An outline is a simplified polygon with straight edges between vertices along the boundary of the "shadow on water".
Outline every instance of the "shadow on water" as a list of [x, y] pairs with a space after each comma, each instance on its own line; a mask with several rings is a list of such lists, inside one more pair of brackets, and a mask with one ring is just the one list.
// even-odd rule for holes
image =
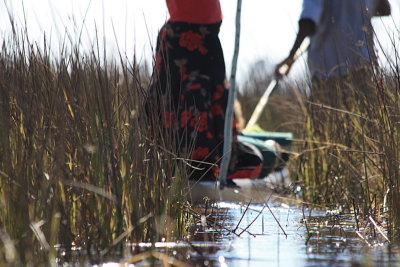
[[[257, 200], [242, 202], [232, 202], [213, 200], [207, 198], [201, 203], [189, 209], [195, 219], [191, 224], [190, 235], [184, 240], [177, 242], [141, 243], [132, 245], [133, 250], [137, 255], [124, 261], [127, 265], [138, 266], [291, 266], [400, 266], [399, 246], [390, 244], [385, 238], [384, 232], [379, 233], [380, 225], [372, 227], [372, 221], [361, 222], [350, 215], [342, 214], [336, 211], [328, 211], [297, 203], [295, 199], [289, 199], [273, 194], [267, 190], [262, 191], [258, 189], [248, 191], [243, 185], [241, 190], [233, 189], [227, 195], [240, 194]], [[111, 262], [102, 266], [114, 266]]]

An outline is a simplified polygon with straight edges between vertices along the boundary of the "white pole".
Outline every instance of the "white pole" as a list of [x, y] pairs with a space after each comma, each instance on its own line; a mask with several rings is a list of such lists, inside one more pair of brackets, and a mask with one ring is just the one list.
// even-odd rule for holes
[[241, 14], [242, 0], [237, 1], [236, 21], [236, 25], [235, 44], [234, 53], [232, 61], [232, 66], [230, 78], [230, 84], [228, 100], [225, 117], [224, 132], [224, 138], [223, 155], [221, 165], [219, 181], [220, 185], [220, 189], [224, 188], [227, 182], [226, 182], [229, 165], [231, 157], [232, 141], [232, 133], [233, 113], [233, 109], [235, 96], [236, 78], [237, 65], [239, 52], [240, 38]]

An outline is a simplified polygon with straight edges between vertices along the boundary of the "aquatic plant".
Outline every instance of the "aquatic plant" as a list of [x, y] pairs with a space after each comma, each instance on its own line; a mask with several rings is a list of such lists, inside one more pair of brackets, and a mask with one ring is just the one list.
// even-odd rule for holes
[[[305, 201], [322, 204], [328, 208], [351, 212], [357, 216], [368, 219], [370, 215], [384, 223], [388, 219], [388, 232], [393, 237], [399, 236], [400, 216], [399, 210], [400, 204], [399, 170], [400, 162], [399, 140], [400, 130], [400, 73], [398, 47], [398, 41], [394, 38], [392, 42], [393, 50], [391, 54], [384, 54], [386, 63], [385, 68], [373, 66], [373, 73], [360, 77], [349, 77], [349, 82], [353, 79], [358, 79], [356, 84], [367, 84], [366, 88], [351, 86], [345, 90], [337, 85], [333, 85], [330, 89], [335, 92], [340, 106], [328, 106], [309, 99], [309, 81], [288, 81], [273, 95], [260, 122], [264, 129], [270, 130], [293, 131], [295, 136], [293, 152], [289, 167], [294, 180], [303, 187], [301, 193]], [[256, 65], [240, 97], [244, 115], [247, 119], [257, 99], [257, 90], [265, 88], [270, 78]]]
[[171, 240], [182, 235], [186, 220], [183, 206], [185, 181], [185, 162], [177, 157], [169, 135], [157, 133], [157, 121], [144, 118], [144, 101], [150, 78], [145, 67], [137, 65], [135, 57], [130, 61], [121, 54], [119, 59], [109, 59], [105, 49], [101, 51], [98, 39], [93, 45], [90, 52], [82, 52], [77, 44], [65, 42], [58, 52], [49, 48], [46, 36], [41, 44], [31, 43], [23, 30], [14, 29], [14, 34], [3, 42], [0, 57], [0, 177], [0, 265], [24, 263], [55, 264], [56, 259], [70, 261], [72, 253], [84, 255], [86, 259], [99, 259], [122, 254], [124, 243], [147, 240], [156, 241], [162, 239]]

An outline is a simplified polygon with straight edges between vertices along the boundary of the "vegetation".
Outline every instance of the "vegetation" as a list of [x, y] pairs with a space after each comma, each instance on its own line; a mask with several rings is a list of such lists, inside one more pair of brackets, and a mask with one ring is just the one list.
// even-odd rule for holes
[[[184, 203], [186, 194], [186, 162], [176, 156], [173, 136], [158, 127], [157, 113], [150, 119], [144, 116], [146, 91], [151, 79], [145, 68], [137, 65], [135, 58], [131, 62], [121, 55], [118, 61], [108, 59], [106, 52], [100, 50], [98, 43], [94, 44], [92, 51], [83, 52], [77, 47], [66, 45], [57, 54], [49, 48], [45, 39], [41, 47], [31, 43], [25, 34], [18, 35], [14, 32], [9, 40], [3, 42], [0, 57], [0, 238], [0, 265], [12, 266], [29, 262], [39, 266], [55, 265], [56, 260], [70, 261], [74, 250], [92, 260], [123, 256], [126, 242], [173, 240], [183, 237], [190, 212]], [[354, 87], [340, 93], [348, 106], [341, 108], [322, 106], [308, 99], [306, 82], [284, 83], [280, 91], [272, 95], [266, 112], [260, 123], [264, 129], [274, 131], [293, 131], [297, 136], [290, 167], [295, 180], [302, 185], [304, 199], [332, 208], [350, 211], [357, 216], [373, 217], [388, 222], [387, 228], [392, 237], [398, 236], [400, 227], [400, 80], [399, 55], [389, 60], [389, 69], [376, 69], [370, 78], [374, 94], [368, 99]], [[258, 66], [253, 70], [240, 98], [245, 118], [249, 118], [258, 99], [271, 78]], [[324, 125], [323, 130], [316, 133], [318, 123]], [[311, 107], [318, 108], [319, 113], [310, 113]]]
[[[309, 84], [304, 81], [286, 82], [272, 95], [264, 116], [260, 121], [260, 125], [267, 130], [291, 131], [295, 133], [296, 139], [290, 166], [293, 179], [302, 185], [302, 194], [305, 201], [322, 204], [330, 209], [353, 213], [358, 218], [371, 216], [379, 220], [387, 226], [388, 232], [394, 239], [400, 235], [400, 186], [400, 123], [400, 84], [399, 57], [397, 52], [394, 57], [387, 56], [388, 67], [384, 69], [375, 68], [373, 73], [359, 77], [349, 77], [349, 80], [357, 79], [356, 83], [348, 81], [352, 86], [345, 88], [339, 84], [331, 85], [332, 95], [327, 96], [337, 100], [339, 104], [335, 106], [321, 105], [321, 98], [310, 98]], [[271, 79], [271, 75], [265, 75], [266, 71], [258, 66], [243, 89], [244, 94], [239, 97], [243, 105], [243, 114], [248, 119], [255, 104]]]
[[57, 244], [68, 262], [72, 250], [78, 249], [92, 260], [112, 256], [121, 256], [123, 244], [128, 241], [134, 242], [145, 241], [173, 240], [183, 234], [185, 223], [185, 209], [181, 206], [184, 199], [184, 163], [176, 158], [168, 136], [154, 130], [155, 118], [147, 121], [144, 117], [144, 95], [149, 82], [149, 75], [134, 62], [130, 62], [121, 56], [120, 61], [107, 60], [107, 55], [94, 46], [93, 51], [85, 54], [77, 49], [64, 48], [54, 57], [45, 40], [42, 48], [30, 43], [25, 35], [14, 34], [10, 40], [3, 42], [0, 59], [0, 238], [3, 244], [0, 248], [0, 265], [8, 264], [12, 266], [28, 262], [46, 265], [55, 263]]

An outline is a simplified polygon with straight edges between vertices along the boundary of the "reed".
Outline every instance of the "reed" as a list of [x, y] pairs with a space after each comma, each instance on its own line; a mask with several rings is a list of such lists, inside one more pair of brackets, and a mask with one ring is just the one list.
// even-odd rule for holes
[[3, 43], [0, 58], [0, 237], [0, 265], [10, 265], [31, 263], [36, 266], [55, 265], [57, 261], [70, 261], [74, 251], [92, 260], [115, 256], [123, 257], [123, 246], [129, 242], [168, 240], [174, 240], [182, 235], [185, 229], [185, 211], [183, 207], [185, 182], [185, 162], [176, 158], [172, 139], [151, 127], [151, 122], [144, 118], [144, 100], [151, 77], [135, 60], [129, 61], [121, 55], [119, 61], [112, 59], [94, 43], [92, 51], [83, 52], [73, 44], [67, 44], [57, 52], [51, 50], [45, 38], [41, 46], [30, 43], [26, 33], [18, 34], [16, 29], [13, 35]]
[[[310, 92], [311, 81], [290, 81], [281, 84], [281, 88], [274, 92], [259, 123], [262, 128], [268, 130], [291, 131], [296, 135], [292, 148], [293, 152], [289, 166], [293, 180], [302, 186], [302, 196], [305, 201], [321, 204], [330, 209], [351, 212], [367, 219], [372, 216], [386, 225], [389, 235], [394, 239], [400, 235], [400, 189], [399, 185], [400, 177], [400, 123], [400, 72], [397, 40], [393, 40], [394, 55], [386, 55], [388, 64], [385, 68], [371, 67], [374, 71], [367, 73], [356, 73], [348, 77], [345, 83], [331, 83], [328, 90], [322, 91], [326, 94], [318, 96], [319, 92]], [[268, 72], [256, 65], [252, 70], [239, 98], [242, 103], [244, 117], [248, 119], [256, 103], [270, 79]]]
[[[399, 103], [400, 99], [398, 73], [379, 69], [361, 78], [356, 75], [348, 79], [354, 79], [347, 88], [330, 86], [336, 93], [336, 98], [345, 105], [337, 107], [325, 106], [313, 101], [305, 100], [313, 111], [306, 113], [307, 121], [304, 128], [304, 148], [297, 162], [299, 179], [304, 183], [304, 193], [307, 200], [321, 203], [330, 208], [348, 210], [361, 214], [366, 217], [375, 216], [383, 221], [384, 217], [389, 220], [388, 231], [393, 237], [398, 237], [399, 221], [399, 164], [400, 160], [399, 147]], [[361, 79], [369, 81], [366, 87], [354, 86], [360, 84], [366, 84]]]

